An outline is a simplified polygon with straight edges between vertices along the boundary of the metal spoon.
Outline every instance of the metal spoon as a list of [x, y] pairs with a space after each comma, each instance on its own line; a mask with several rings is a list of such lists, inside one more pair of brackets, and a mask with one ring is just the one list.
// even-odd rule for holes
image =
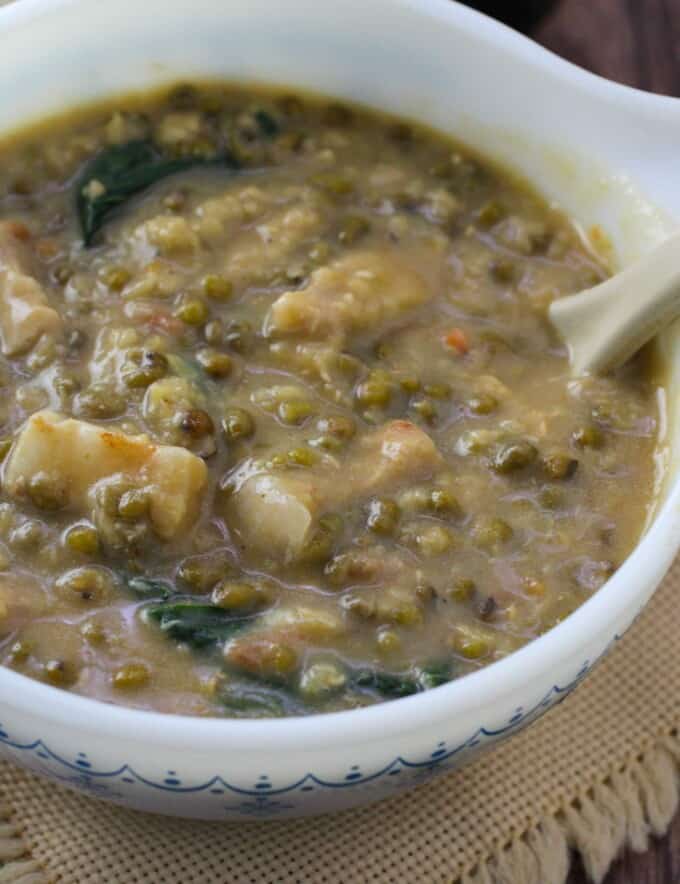
[[671, 236], [658, 247], [632, 265], [603, 283], [574, 295], [562, 298], [552, 303], [549, 310], [550, 319], [568, 347], [572, 373], [578, 375], [589, 373], [603, 373], [619, 366], [680, 314], [680, 231]]

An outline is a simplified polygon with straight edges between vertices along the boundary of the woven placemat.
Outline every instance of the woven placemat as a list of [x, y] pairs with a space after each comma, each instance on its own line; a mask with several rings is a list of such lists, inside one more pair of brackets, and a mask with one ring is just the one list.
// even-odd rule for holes
[[598, 882], [625, 843], [644, 851], [650, 834], [663, 834], [677, 808], [680, 773], [680, 558], [644, 613], [609, 656], [571, 697], [539, 722], [467, 766], [404, 795], [367, 808], [313, 819], [231, 824], [187, 822], [130, 812], [82, 797], [4, 763], [0, 765], [0, 884], [44, 884], [48, 881], [100, 884], [206, 884], [210, 882], [241, 884], [325, 884], [340, 882], [483, 884], [563, 884], [567, 876], [570, 848], [580, 852], [589, 875]]

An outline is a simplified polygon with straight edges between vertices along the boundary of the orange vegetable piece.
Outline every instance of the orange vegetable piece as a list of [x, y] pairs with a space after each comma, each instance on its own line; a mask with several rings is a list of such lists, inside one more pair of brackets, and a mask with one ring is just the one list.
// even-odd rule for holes
[[36, 245], [36, 251], [39, 257], [44, 260], [48, 260], [56, 255], [58, 251], [58, 246], [55, 240], [51, 239], [40, 239]]
[[31, 233], [28, 227], [23, 222], [17, 221], [7, 221], [7, 227], [10, 233], [17, 239], [24, 242], [28, 241], [31, 237]]
[[455, 350], [461, 355], [466, 354], [470, 348], [468, 336], [462, 329], [457, 327], [451, 329], [444, 337], [444, 341], [447, 346]]

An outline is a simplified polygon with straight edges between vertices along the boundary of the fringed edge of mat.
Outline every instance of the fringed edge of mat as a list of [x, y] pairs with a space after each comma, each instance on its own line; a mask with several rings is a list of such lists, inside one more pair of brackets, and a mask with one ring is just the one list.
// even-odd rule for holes
[[48, 879], [38, 863], [31, 858], [23, 839], [19, 827], [13, 823], [11, 809], [0, 801], [0, 884], [49, 884]]
[[667, 831], [680, 803], [680, 731], [676, 728], [565, 806], [535, 826], [518, 835], [510, 842], [450, 884], [565, 884], [570, 869], [570, 851], [579, 852], [586, 873], [595, 884], [600, 884], [615, 859], [626, 845], [638, 853], [647, 850], [649, 835], [660, 836]]
[[[649, 835], [662, 836], [667, 830], [680, 804], [680, 731], [675, 728], [637, 756], [631, 759], [553, 814], [522, 833], [450, 884], [565, 884], [570, 868], [570, 851], [577, 851], [581, 856], [586, 873], [595, 884], [600, 884], [614, 860], [626, 845], [638, 852], [647, 850]], [[12, 810], [0, 801], [0, 884], [50, 884], [50, 880], [39, 864], [31, 858], [18, 827], [12, 820]]]

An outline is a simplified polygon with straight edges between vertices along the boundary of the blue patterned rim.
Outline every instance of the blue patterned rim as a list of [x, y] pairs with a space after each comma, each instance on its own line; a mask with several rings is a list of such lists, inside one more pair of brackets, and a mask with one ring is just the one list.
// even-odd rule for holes
[[[47, 775], [91, 794], [124, 802], [127, 796], [107, 784], [114, 782], [118, 787], [127, 789], [138, 784], [157, 790], [179, 794], [192, 794], [206, 792], [217, 795], [230, 793], [259, 799], [294, 792], [309, 792], [319, 789], [343, 789], [372, 782], [386, 776], [396, 776], [404, 771], [433, 770], [462, 752], [499, 739], [528, 725], [551, 707], [556, 705], [583, 680], [594, 665], [586, 660], [573, 680], [562, 686], [554, 685], [539, 702], [529, 709], [517, 708], [506, 724], [498, 728], [479, 727], [469, 738], [452, 748], [447, 748], [446, 741], [439, 741], [433, 751], [423, 760], [413, 761], [398, 757], [380, 769], [368, 774], [362, 773], [359, 765], [353, 765], [340, 781], [326, 780], [310, 772], [289, 785], [274, 787], [268, 775], [262, 774], [251, 788], [236, 786], [217, 774], [199, 785], [184, 785], [181, 776], [174, 770], [169, 770], [160, 782], [141, 775], [129, 763], [112, 770], [95, 770], [85, 752], [78, 752], [71, 761], [50, 749], [41, 738], [24, 744], [12, 739], [0, 724], [0, 746], [5, 746], [13, 752], [30, 753], [34, 768]], [[51, 764], [59, 765], [63, 773], [53, 770]]]

